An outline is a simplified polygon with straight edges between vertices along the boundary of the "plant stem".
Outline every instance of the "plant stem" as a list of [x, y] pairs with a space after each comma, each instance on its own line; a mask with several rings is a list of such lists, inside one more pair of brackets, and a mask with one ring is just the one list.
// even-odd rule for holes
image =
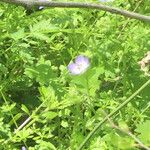
[[[32, 116], [29, 116], [19, 127], [15, 130], [15, 134], [16, 133], [24, 127], [30, 122], [31, 123], [30, 120], [31, 122], [31, 120], [33, 117], [40, 109], [43, 105], [45, 101], [43, 101], [36, 109], [31, 115]], [[32, 119], [32, 123], [34, 122]]]
[[[2, 93], [2, 89], [0, 89], [0, 94], [1, 94], [4, 101], [7, 106], [9, 107], [9, 105], [3, 92]], [[12, 112], [11, 110], [9, 111], [12, 119], [16, 127], [18, 128], [17, 122], [16, 122]], [[26, 140], [22, 140], [25, 146], [28, 147], [25, 141]]]
[[86, 144], [90, 139], [102, 125], [106, 122], [108, 117], [111, 118], [113, 116], [120, 110], [125, 106], [138, 94], [146, 87], [150, 84], [150, 80], [149, 80], [143, 84], [140, 88], [127, 99], [121, 104], [113, 111], [106, 117], [100, 122], [97, 124], [97, 125], [89, 134], [81, 144], [77, 150], [81, 150]]
[[118, 126], [109, 118], [105, 112], [104, 112], [106, 117], [107, 117], [108, 120], [112, 128], [116, 129], [127, 135], [132, 138], [135, 142], [139, 144], [138, 146], [146, 150], [150, 150], [150, 148], [145, 145], [133, 134], [129, 131], [127, 131], [123, 129]]

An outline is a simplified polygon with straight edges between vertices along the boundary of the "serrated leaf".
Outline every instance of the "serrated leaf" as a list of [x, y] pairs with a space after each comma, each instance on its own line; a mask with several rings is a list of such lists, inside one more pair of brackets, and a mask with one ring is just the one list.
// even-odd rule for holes
[[38, 149], [43, 150], [56, 150], [55, 146], [51, 143], [50, 142], [42, 141], [41, 142], [40, 140], [36, 142], [40, 144], [37, 146], [36, 145], [37, 149], [35, 150], [40, 150]]
[[135, 131], [141, 134], [138, 135], [138, 136], [141, 141], [145, 144], [150, 145], [150, 120], [146, 120], [144, 123], [137, 125], [137, 127]]
[[49, 37], [42, 33], [38, 33], [40, 32], [36, 33], [32, 32], [34, 33], [30, 34], [30, 37], [33, 37], [40, 40], [49, 41], [51, 39]]
[[59, 28], [55, 26], [50, 23], [50, 20], [43, 20], [39, 22], [37, 22], [32, 26], [30, 28], [31, 33], [37, 33], [35, 32], [42, 33], [48, 33], [54, 30], [58, 29]]
[[51, 111], [47, 111], [49, 112], [45, 112], [42, 114], [42, 118], [43, 117], [47, 120], [51, 120], [57, 116], [58, 114], [58, 113]]
[[123, 150], [124, 148], [124, 150], [133, 148], [135, 144], [134, 145], [134, 140], [127, 136], [124, 136], [119, 134], [115, 132], [111, 132], [111, 133], [106, 135], [105, 138], [106, 141], [108, 145], [113, 145], [114, 148], [121, 149]]
[[10, 35], [11, 37], [12, 38], [17, 41], [17, 40], [21, 39], [25, 37], [25, 34], [24, 29], [21, 29], [16, 32]]
[[37, 71], [33, 68], [26, 68], [25, 70], [25, 74], [30, 78], [36, 78], [39, 73], [38, 71]]

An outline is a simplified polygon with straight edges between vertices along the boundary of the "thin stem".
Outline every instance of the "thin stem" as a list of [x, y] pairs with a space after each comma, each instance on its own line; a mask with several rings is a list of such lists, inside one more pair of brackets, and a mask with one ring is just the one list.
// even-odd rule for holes
[[[9, 106], [5, 96], [3, 92], [2, 93], [2, 89], [1, 88], [0, 92], [4, 101], [7, 106]], [[11, 110], [9, 111], [12, 119], [16, 127], [17, 129], [18, 127], [17, 122], [16, 122], [12, 113]], [[23, 140], [24, 145], [27, 147], [28, 147], [25, 141]]]
[[90, 100], [90, 96], [89, 85], [88, 72], [86, 74], [86, 84], [87, 92], [88, 100]]
[[[22, 129], [24, 127], [30, 122], [33, 117], [40, 109], [43, 105], [45, 101], [43, 101], [38, 107], [31, 115], [32, 116], [30, 116], [18, 127], [15, 131], [15, 133]], [[35, 120], [32, 120], [32, 124], [34, 121]]]
[[[4, 94], [1, 89], [0, 92], [4, 101], [7, 106], [9, 106], [5, 96], [4, 95]], [[18, 127], [18, 126], [15, 120], [11, 111], [12, 110], [9, 110], [11, 117], [16, 127]]]
[[149, 102], [147, 107], [145, 108], [144, 109], [140, 114], [141, 115], [146, 111], [148, 110], [150, 106], [150, 102]]
[[109, 114], [107, 118], [106, 116], [101, 122], [100, 121], [97, 125], [89, 134], [81, 144], [77, 150], [81, 150], [86, 144], [90, 139], [96, 132], [107, 120], [108, 117], [110, 118], [113, 116], [120, 110], [124, 107], [138, 94], [146, 87], [150, 84], [150, 80], [149, 80], [143, 84], [140, 88], [127, 99], [121, 104], [113, 111]]
[[113, 128], [118, 130], [124, 133], [130, 137], [136, 142], [139, 144], [139, 147], [144, 148], [146, 150], [150, 150], [150, 148], [145, 145], [133, 134], [129, 131], [127, 131], [121, 128], [114, 123], [108, 116], [104, 111], [106, 118], [107, 116], [107, 120], [108, 120], [112, 127]]
[[31, 118], [31, 116], [29, 116], [19, 127], [15, 130], [15, 134], [16, 133], [20, 130], [29, 122], [30, 122]]

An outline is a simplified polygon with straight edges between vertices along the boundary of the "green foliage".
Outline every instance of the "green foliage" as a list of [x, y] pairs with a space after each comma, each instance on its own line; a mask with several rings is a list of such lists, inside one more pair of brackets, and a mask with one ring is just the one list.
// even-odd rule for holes
[[[81, 9], [45, 8], [44, 10], [35, 12], [29, 15], [24, 8], [15, 6], [10, 4], [1, 4], [0, 7], [0, 101], [0, 150], [19, 150], [23, 145], [30, 150], [76, 150], [87, 136], [94, 128], [106, 115], [115, 110], [117, 106], [121, 104], [148, 79], [140, 69], [138, 63], [144, 56], [150, 47], [150, 25], [136, 20], [129, 20], [121, 16], [95, 10]], [[130, 103], [121, 109], [117, 115], [110, 119], [119, 127], [128, 132], [132, 132], [145, 146], [150, 146], [150, 124], [149, 117], [150, 113], [149, 108], [150, 91], [149, 93], [150, 86], [148, 86]], [[120, 131], [112, 129], [108, 120], [95, 134], [85, 147], [88, 150], [123, 150], [136, 150], [141, 149], [140, 145], [131, 137]], [[67, 65], [78, 55], [84, 55], [89, 57], [91, 65], [87, 71], [83, 74], [75, 76], [70, 74], [67, 69]], [[137, 11], [150, 16], [148, 2], [144, 1], [140, 4], [137, 0], [129, 1], [117, 0], [112, 3], [107, 4], [133, 11], [138, 6]], [[29, 116], [30, 120], [27, 124], [23, 125]], [[17, 130], [21, 124], [23, 128]]]
[[115, 148], [118, 149], [116, 148], [121, 149], [132, 149], [134, 146], [135, 145], [133, 139], [129, 138], [128, 136], [120, 135], [117, 133], [111, 132], [111, 133], [107, 135], [105, 140], [107, 141], [105, 142], [108, 142], [110, 146], [110, 149], [114, 148], [115, 150]]
[[148, 145], [150, 145], [150, 132], [149, 134], [150, 126], [150, 120], [146, 120], [145, 122], [137, 125], [136, 131], [141, 134], [138, 135], [139, 139], [141, 139], [142, 142]]

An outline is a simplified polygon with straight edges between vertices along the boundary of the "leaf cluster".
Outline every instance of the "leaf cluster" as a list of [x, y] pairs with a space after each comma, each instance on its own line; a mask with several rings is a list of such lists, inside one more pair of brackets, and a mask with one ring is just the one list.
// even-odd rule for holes
[[[6, 4], [1, 4], [0, 7], [0, 101], [0, 149], [17, 150], [24, 146], [31, 150], [66, 150], [64, 149], [72, 150], [77, 149], [84, 139], [105, 116], [111, 112], [144, 83], [148, 78], [141, 71], [138, 62], [150, 48], [150, 25], [134, 20], [128, 20], [120, 16], [113, 15], [105, 12], [95, 10], [46, 8], [44, 10], [35, 12], [29, 15], [24, 8]], [[150, 93], [149, 91], [150, 85], [143, 90], [141, 94], [134, 98], [134, 101], [121, 110], [117, 115], [112, 118], [115, 124], [127, 131], [131, 131], [140, 141], [149, 147], [150, 139], [149, 129], [150, 125], [149, 117], [150, 113], [149, 108], [149, 103]], [[140, 146], [130, 137], [123, 133], [113, 129], [108, 121], [95, 135], [93, 139], [88, 144], [84, 149], [91, 150], [101, 149], [106, 150], [127, 149], [138, 150]], [[77, 56], [82, 54], [90, 58], [91, 65], [88, 71], [82, 75], [76, 76], [70, 75], [67, 69], [67, 64]], [[116, 0], [112, 5], [132, 10], [138, 5], [138, 0], [130, 1]], [[147, 1], [143, 1], [140, 5], [137, 10], [148, 15], [148, 6]], [[15, 131], [28, 117], [32, 117], [30, 121], [23, 128], [16, 132]]]

